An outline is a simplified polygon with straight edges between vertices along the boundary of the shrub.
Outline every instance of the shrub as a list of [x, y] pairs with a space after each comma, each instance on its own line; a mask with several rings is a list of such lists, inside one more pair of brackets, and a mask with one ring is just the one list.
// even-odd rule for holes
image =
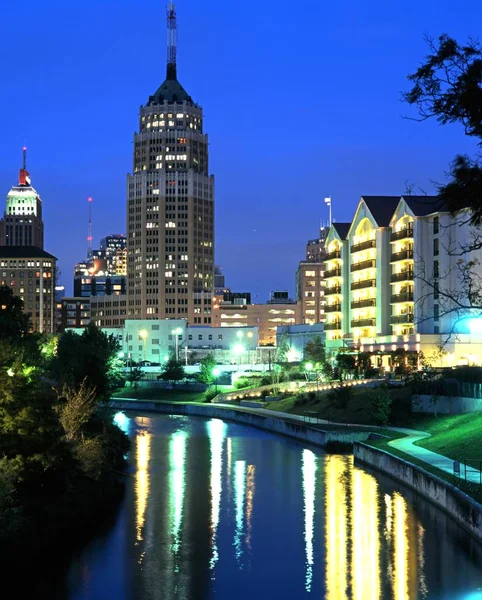
[[235, 389], [242, 389], [248, 387], [251, 383], [249, 379], [245, 377], [241, 377], [235, 381], [234, 385]]
[[330, 393], [328, 397], [332, 402], [335, 407], [339, 409], [345, 410], [352, 399], [353, 395], [352, 388], [347, 386], [342, 386], [333, 389]]
[[204, 392], [203, 397], [203, 401], [206, 402], [211, 402], [219, 393], [216, 389], [210, 388]]
[[373, 391], [370, 394], [371, 401], [372, 417], [375, 423], [381, 426], [387, 426], [390, 420], [392, 405], [392, 398], [387, 388], [383, 386]]

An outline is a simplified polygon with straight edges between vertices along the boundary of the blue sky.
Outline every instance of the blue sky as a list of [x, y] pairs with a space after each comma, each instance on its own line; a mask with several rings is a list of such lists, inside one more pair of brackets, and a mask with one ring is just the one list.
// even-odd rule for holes
[[[406, 75], [415, 70], [427, 51], [422, 35], [447, 33], [461, 41], [478, 34], [482, 20], [482, 3], [476, 0], [455, 3], [444, 0], [405, 1], [345, 0], [334, 2], [267, 0], [251, 3], [216, 0], [178, 0], [177, 5], [179, 28], [178, 75], [183, 86], [205, 110], [205, 128], [210, 138], [210, 171], [216, 175], [216, 261], [224, 267], [228, 285], [239, 291], [252, 291], [257, 301], [265, 301], [271, 289], [294, 289], [296, 265], [304, 256], [306, 239], [316, 237], [320, 220], [329, 218], [322, 198], [333, 196], [333, 215], [338, 221], [349, 220], [361, 194], [402, 194], [407, 180], [429, 194], [442, 181], [450, 159], [458, 152], [472, 152], [475, 146], [457, 126], [440, 127], [434, 122], [418, 123], [402, 118], [415, 113], [400, 101], [400, 93], [408, 87]], [[71, 2], [52, 0], [4, 0], [0, 9], [0, 132], [0, 189], [4, 195], [16, 181], [23, 144], [29, 148], [29, 167], [33, 183], [43, 198], [47, 249], [59, 257], [63, 283], [70, 289], [73, 264], [85, 256], [87, 228], [87, 196], [93, 196], [94, 245], [106, 234], [125, 231], [125, 178], [132, 165], [132, 143], [139, 107], [162, 82], [165, 72], [165, 4], [156, 0], [87, 0]]]

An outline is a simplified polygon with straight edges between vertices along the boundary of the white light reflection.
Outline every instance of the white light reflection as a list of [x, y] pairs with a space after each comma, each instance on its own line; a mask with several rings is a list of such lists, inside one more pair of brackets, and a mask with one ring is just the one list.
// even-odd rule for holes
[[317, 467], [315, 454], [311, 450], [304, 449], [302, 457], [302, 479], [304, 503], [305, 523], [305, 543], [306, 563], [305, 586], [306, 591], [310, 592], [312, 583], [313, 573], [313, 548], [314, 526], [315, 504], [315, 493], [316, 473]]
[[236, 522], [236, 526], [234, 539], [235, 555], [241, 569], [242, 567], [241, 562], [242, 552], [242, 539], [244, 531], [244, 507], [246, 480], [245, 481], [246, 467], [246, 461], [236, 461], [234, 474], [235, 492]]
[[172, 538], [172, 542], [171, 549], [174, 554], [178, 553], [180, 545], [180, 532], [182, 523], [185, 486], [185, 462], [187, 434], [183, 431], [177, 431], [172, 436], [170, 440], [170, 473], [169, 478], [170, 496], [170, 518], [171, 526], [170, 531]]
[[249, 551], [251, 551], [251, 544], [252, 522], [253, 503], [255, 491], [255, 471], [256, 469], [254, 465], [248, 465], [247, 468], [246, 495], [246, 519], [247, 527], [246, 544]]
[[212, 539], [212, 556], [210, 560], [210, 569], [214, 568], [219, 558], [217, 543], [217, 531], [220, 515], [220, 509], [222, 486], [222, 462], [223, 448], [226, 429], [225, 423], [218, 419], [212, 419], [207, 425], [210, 440], [211, 452], [211, 476], [210, 480], [211, 496], [211, 517]]
[[129, 434], [129, 430], [130, 420], [124, 413], [119, 411], [114, 416], [113, 420], [115, 425], [121, 429], [124, 433]]
[[136, 467], [137, 467], [135, 479], [136, 503], [136, 536], [139, 543], [143, 538], [142, 532], [145, 521], [145, 516], [149, 493], [149, 464], [151, 444], [151, 435], [149, 432], [140, 430], [136, 437]]

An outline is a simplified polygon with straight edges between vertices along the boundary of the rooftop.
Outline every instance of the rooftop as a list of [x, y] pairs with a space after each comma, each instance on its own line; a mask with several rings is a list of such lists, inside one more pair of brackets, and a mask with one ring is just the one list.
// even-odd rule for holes
[[37, 247], [33, 246], [0, 246], [0, 258], [46, 258], [50, 259], [57, 260], [57, 258], [49, 253]]
[[441, 198], [438, 196], [430, 196], [426, 195], [422, 196], [417, 196], [407, 195], [402, 197], [403, 199], [412, 211], [415, 216], [424, 216], [444, 210]]
[[400, 200], [400, 196], [362, 196], [362, 198], [379, 227], [388, 227]]
[[342, 240], [347, 238], [348, 233], [351, 226], [351, 223], [337, 222], [333, 222], [333, 226]]

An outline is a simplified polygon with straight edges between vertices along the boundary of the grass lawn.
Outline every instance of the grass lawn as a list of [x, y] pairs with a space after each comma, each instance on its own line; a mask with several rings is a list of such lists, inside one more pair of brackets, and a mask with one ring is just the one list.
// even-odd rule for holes
[[130, 388], [123, 388], [112, 394], [112, 398], [132, 398], [142, 400], [152, 400], [178, 402], [196, 402], [203, 401], [203, 392], [193, 392], [182, 390], [172, 390], [156, 388], [140, 388], [136, 389]]

